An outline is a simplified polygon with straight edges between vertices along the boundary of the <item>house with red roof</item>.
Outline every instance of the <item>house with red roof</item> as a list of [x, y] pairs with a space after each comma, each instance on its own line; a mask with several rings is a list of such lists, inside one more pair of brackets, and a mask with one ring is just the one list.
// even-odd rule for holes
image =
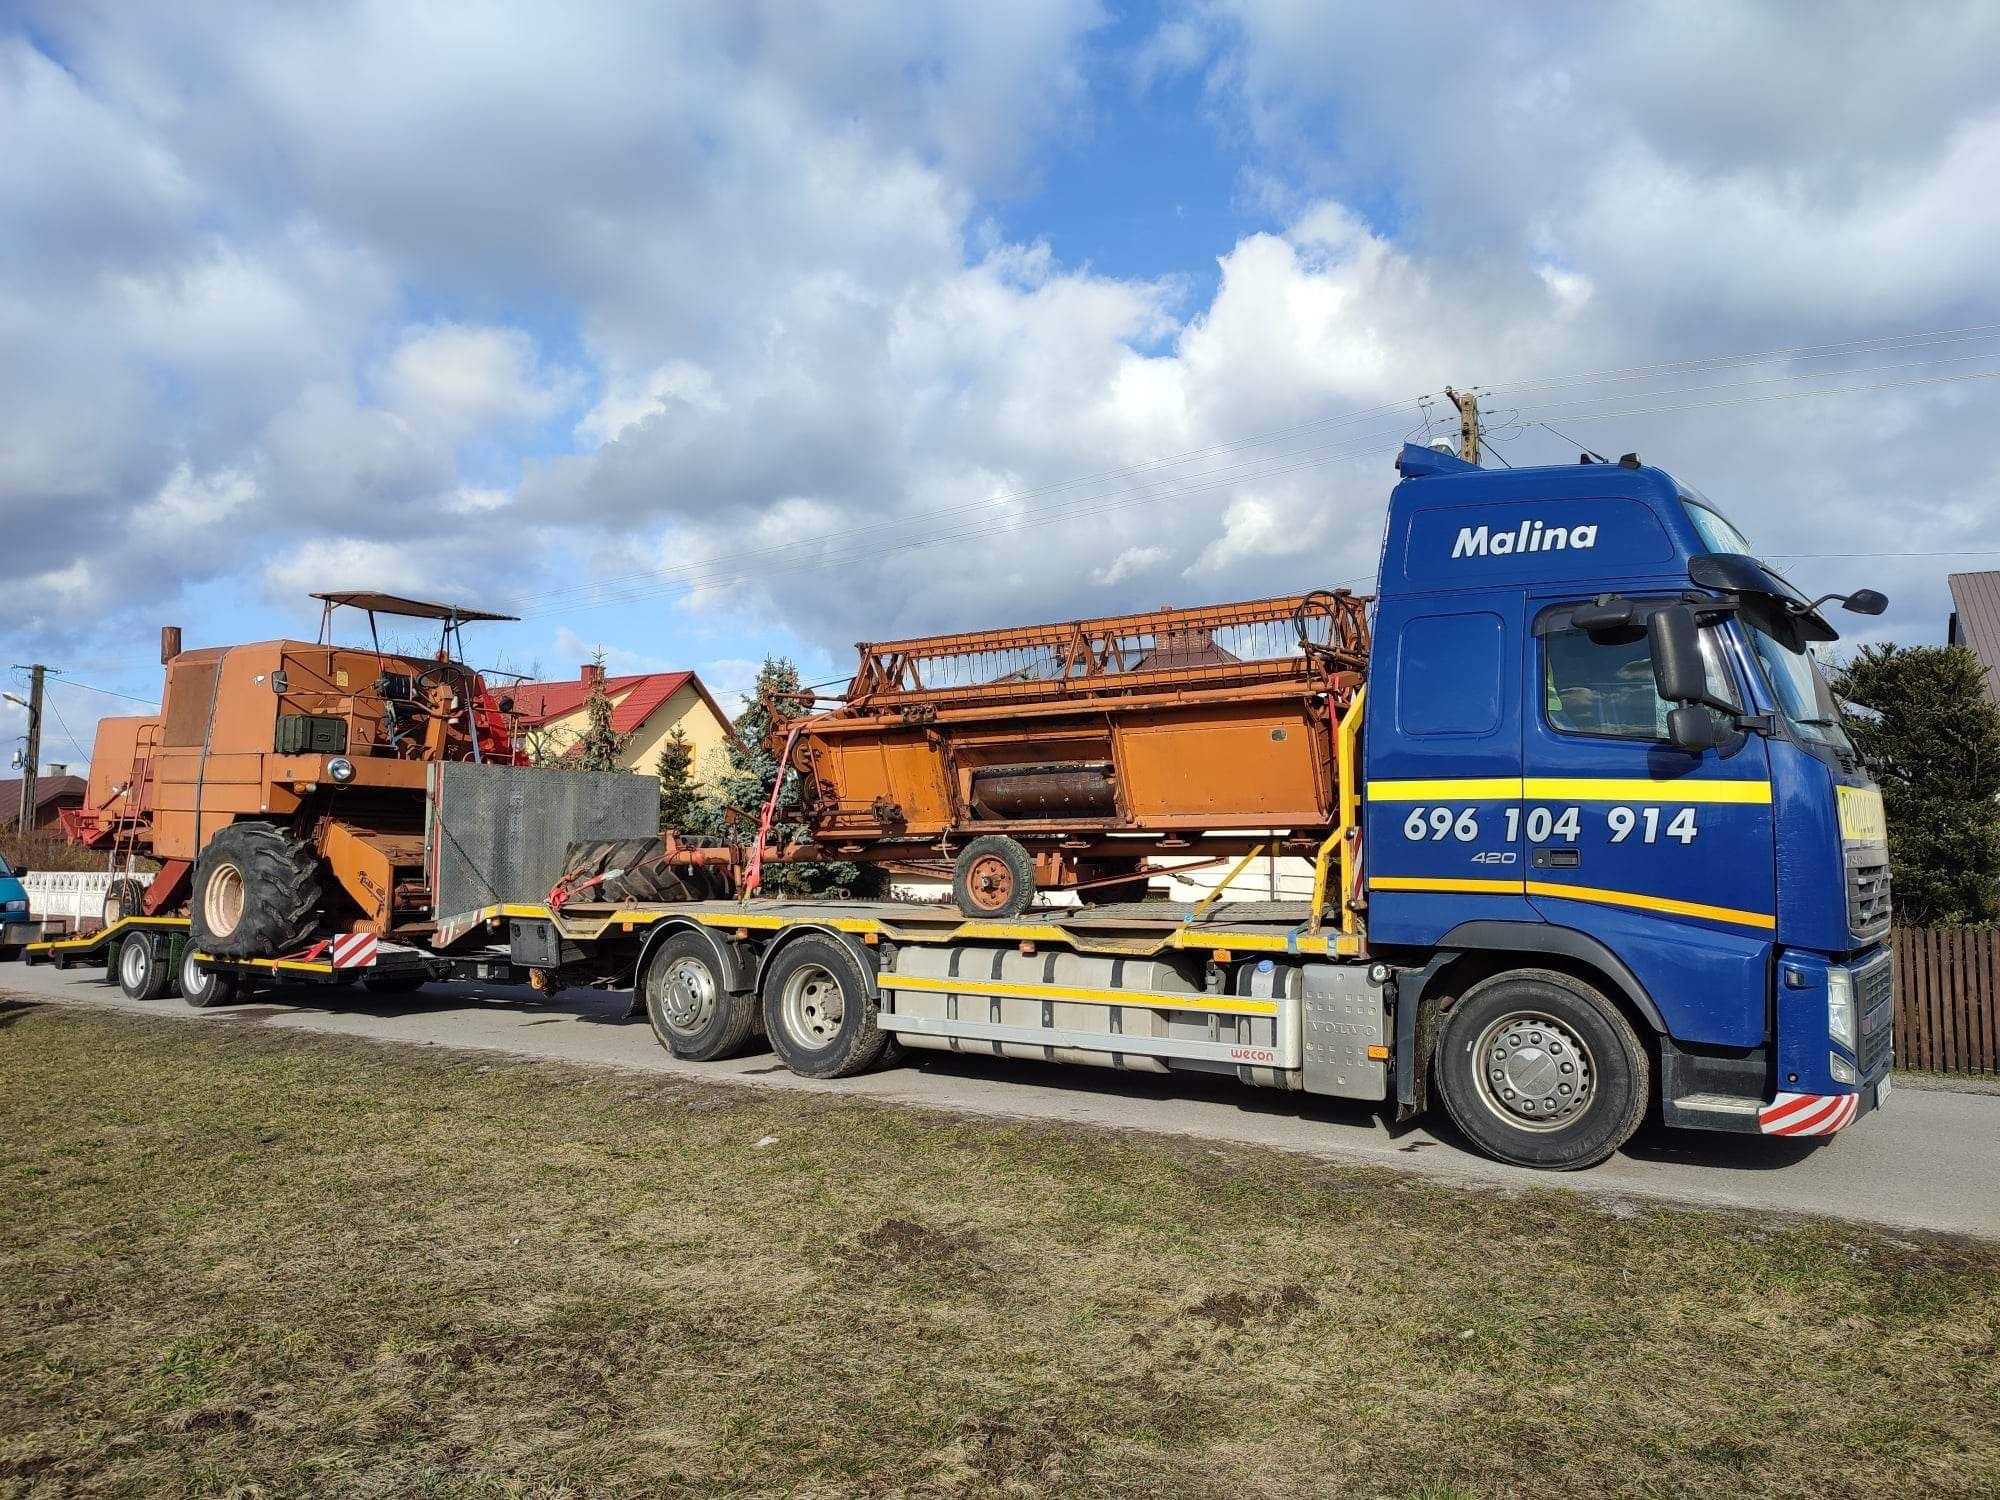
[[[603, 676], [604, 691], [612, 704], [612, 730], [624, 738], [618, 765], [644, 774], [656, 774], [662, 749], [678, 729], [694, 750], [695, 779], [714, 785], [726, 768], [726, 745], [733, 736], [729, 718], [693, 671]], [[575, 680], [523, 683], [495, 689], [502, 700], [511, 699], [523, 742], [538, 759], [553, 759], [576, 752], [587, 724], [586, 704], [592, 681], [604, 672], [601, 666], [586, 663]]]

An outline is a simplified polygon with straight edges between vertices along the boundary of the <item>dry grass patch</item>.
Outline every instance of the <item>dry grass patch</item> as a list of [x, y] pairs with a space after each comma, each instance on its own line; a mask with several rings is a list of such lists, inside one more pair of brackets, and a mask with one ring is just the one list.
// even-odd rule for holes
[[1562, 1190], [1503, 1196], [1244, 1149], [941, 1116], [820, 1096], [693, 1084], [273, 1031], [25, 1008], [0, 1016], [0, 1298], [0, 1495], [1175, 1494], [1979, 1494], [2000, 1489], [2000, 1250], [1837, 1225], [1652, 1207], [1614, 1214]]

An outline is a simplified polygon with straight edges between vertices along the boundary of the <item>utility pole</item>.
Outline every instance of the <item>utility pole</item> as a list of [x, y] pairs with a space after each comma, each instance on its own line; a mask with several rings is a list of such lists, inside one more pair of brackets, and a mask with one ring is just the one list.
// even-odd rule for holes
[[29, 669], [31, 676], [30, 698], [26, 706], [28, 718], [18, 829], [24, 834], [34, 831], [45, 669], [43, 664], [33, 664]]
[[1460, 392], [1447, 385], [1445, 394], [1458, 410], [1460, 421], [1459, 457], [1468, 463], [1479, 464], [1481, 456], [1480, 421], [1477, 396], [1475, 392]]

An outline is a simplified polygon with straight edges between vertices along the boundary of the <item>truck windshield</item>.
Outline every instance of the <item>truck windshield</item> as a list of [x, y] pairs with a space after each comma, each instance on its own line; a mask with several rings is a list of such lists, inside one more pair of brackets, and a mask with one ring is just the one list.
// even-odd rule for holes
[[1838, 705], [1800, 635], [1795, 619], [1766, 600], [1747, 601], [1740, 617], [1778, 708], [1799, 737], [1852, 755], [1853, 747], [1840, 724]]

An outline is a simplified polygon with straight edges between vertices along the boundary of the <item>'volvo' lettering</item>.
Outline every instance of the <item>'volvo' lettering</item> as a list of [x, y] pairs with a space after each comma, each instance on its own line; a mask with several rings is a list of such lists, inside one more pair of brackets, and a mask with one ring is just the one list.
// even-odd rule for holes
[[1488, 525], [1459, 528], [1451, 556], [1455, 559], [1468, 556], [1499, 556], [1551, 550], [1591, 548], [1596, 544], [1598, 527], [1594, 522], [1571, 527], [1549, 526], [1538, 520], [1523, 521], [1517, 529], [1494, 532]]

